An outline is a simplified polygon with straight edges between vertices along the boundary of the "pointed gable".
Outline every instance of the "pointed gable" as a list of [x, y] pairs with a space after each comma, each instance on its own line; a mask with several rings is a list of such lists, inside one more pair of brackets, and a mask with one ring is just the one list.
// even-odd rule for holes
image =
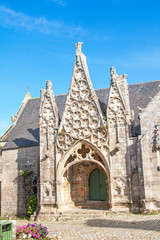
[[121, 76], [117, 74], [115, 68], [111, 67], [111, 84], [109, 98], [107, 109], [107, 119], [109, 124], [117, 124], [117, 123], [121, 124], [129, 123], [130, 117], [130, 111], [129, 94], [127, 81], [126, 79], [127, 75], [125, 75], [125, 74]]
[[50, 134], [52, 134], [55, 128], [57, 128], [58, 124], [58, 110], [53, 93], [52, 88], [52, 83], [48, 80], [46, 85], [46, 89], [42, 90], [41, 91], [40, 108], [40, 123], [39, 121], [40, 129], [40, 133], [45, 134], [45, 133]]
[[22, 102], [20, 107], [19, 108], [16, 114], [17, 115], [12, 115], [11, 122], [12, 120], [12, 124], [8, 130], [4, 133], [2, 137], [0, 137], [0, 141], [5, 141], [9, 138], [8, 137], [13, 129], [17, 123], [27, 104], [30, 99], [32, 99], [29, 91], [28, 91], [25, 97]]
[[[81, 47], [82, 43], [78, 42], [76, 45], [77, 49], [76, 50], [76, 61], [74, 67], [72, 79], [69, 92], [67, 97], [65, 109], [62, 120], [59, 130], [58, 143], [58, 147], [60, 151], [64, 151], [68, 149], [74, 141], [81, 139], [87, 139], [97, 145], [101, 141], [106, 142], [106, 133], [102, 118], [102, 115], [98, 99], [93, 88], [90, 78], [87, 65], [86, 58], [81, 51]], [[101, 130], [99, 129], [101, 126]]]

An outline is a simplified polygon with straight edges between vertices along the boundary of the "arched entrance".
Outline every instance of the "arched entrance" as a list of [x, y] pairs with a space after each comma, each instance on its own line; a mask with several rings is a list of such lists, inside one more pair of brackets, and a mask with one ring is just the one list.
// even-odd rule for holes
[[100, 169], [96, 168], [91, 173], [89, 177], [89, 200], [100, 201], [106, 201], [107, 199], [107, 192], [106, 177], [105, 175]]
[[[107, 209], [109, 205], [108, 204], [110, 197], [110, 186], [105, 181], [110, 179], [109, 173], [109, 169], [108, 158], [104, 159], [102, 153], [94, 146], [88, 142], [83, 140], [78, 142], [71, 150], [67, 152], [66, 156], [60, 162], [58, 166], [58, 177], [59, 181], [57, 186], [58, 192], [57, 190], [58, 196], [58, 207], [62, 209], [64, 208], [68, 209], [74, 207], [92, 209]], [[94, 197], [90, 190], [91, 189], [90, 184], [94, 186], [96, 181], [98, 187], [96, 192], [99, 192], [98, 196]], [[99, 176], [99, 180], [95, 181], [95, 175]]]

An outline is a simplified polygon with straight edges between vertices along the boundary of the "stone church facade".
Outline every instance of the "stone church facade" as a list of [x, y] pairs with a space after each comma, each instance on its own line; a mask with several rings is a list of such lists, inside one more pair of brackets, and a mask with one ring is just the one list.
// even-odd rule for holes
[[109, 89], [94, 90], [90, 78], [85, 55], [81, 51], [82, 43], [78, 42], [76, 46], [76, 59], [68, 95], [62, 95], [54, 96], [51, 82], [47, 80], [46, 89], [41, 90], [41, 97], [33, 100], [28, 92], [16, 116], [12, 116], [12, 126], [1, 138], [1, 173], [0, 177], [1, 185], [1, 215], [23, 215], [26, 211], [26, 189], [22, 176], [18, 173], [22, 170], [31, 172], [30, 188], [34, 186], [33, 182], [36, 181], [36, 189], [38, 196], [38, 206], [35, 214], [40, 218], [46, 216], [53, 216], [61, 212], [79, 209], [104, 209], [114, 211], [160, 210], [160, 89], [160, 81], [127, 85], [127, 75], [117, 75], [115, 68], [111, 67], [111, 84]]

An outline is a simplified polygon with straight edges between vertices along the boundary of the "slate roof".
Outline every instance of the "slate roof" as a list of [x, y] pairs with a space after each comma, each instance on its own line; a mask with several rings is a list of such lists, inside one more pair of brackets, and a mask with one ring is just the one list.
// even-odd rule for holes
[[[38, 146], [39, 144], [39, 125], [38, 127], [39, 119], [39, 115], [40, 99], [39, 98], [35, 99], [30, 99], [26, 105], [14, 128], [12, 129], [7, 138], [7, 142], [2, 149], [12, 149], [21, 147]], [[138, 106], [142, 109], [146, 107], [153, 97], [157, 94], [159, 90], [160, 80], [156, 81], [129, 85], [129, 90], [131, 109], [134, 110], [135, 118], [136, 134], [140, 134], [140, 128], [139, 124], [138, 115], [139, 111], [137, 107]], [[95, 91], [99, 100], [100, 104], [103, 114], [105, 114], [107, 106], [109, 95], [109, 88], [104, 89], [99, 89]], [[67, 94], [59, 95], [55, 96], [56, 101], [59, 112], [60, 118], [61, 119], [64, 111], [66, 98], [67, 98]]]

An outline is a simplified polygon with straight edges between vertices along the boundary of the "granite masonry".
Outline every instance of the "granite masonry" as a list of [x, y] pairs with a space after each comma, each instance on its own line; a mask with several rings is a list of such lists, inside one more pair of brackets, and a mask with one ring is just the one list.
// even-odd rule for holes
[[[45, 90], [41, 90], [41, 97], [33, 100], [28, 92], [17, 114], [12, 117], [12, 125], [0, 139], [1, 151], [0, 163], [1, 199], [0, 198], [1, 216], [12, 215], [24, 215], [26, 211], [26, 202], [30, 195], [37, 192], [38, 197], [37, 208], [34, 214], [35, 218], [55, 218], [61, 213], [78, 209], [104, 209], [117, 212], [122, 211], [147, 211], [160, 210], [160, 94], [160, 80], [156, 81], [129, 85], [127, 83], [127, 75], [118, 75], [114, 67], [111, 67], [111, 84], [109, 89], [94, 90], [90, 78], [85, 55], [81, 51], [82, 43], [78, 42], [76, 46], [76, 58], [70, 87], [68, 95], [62, 95], [54, 96], [52, 89], [52, 84], [48, 79]], [[24, 178], [20, 175], [20, 171], [27, 171], [30, 175], [29, 185], [25, 184]]]

